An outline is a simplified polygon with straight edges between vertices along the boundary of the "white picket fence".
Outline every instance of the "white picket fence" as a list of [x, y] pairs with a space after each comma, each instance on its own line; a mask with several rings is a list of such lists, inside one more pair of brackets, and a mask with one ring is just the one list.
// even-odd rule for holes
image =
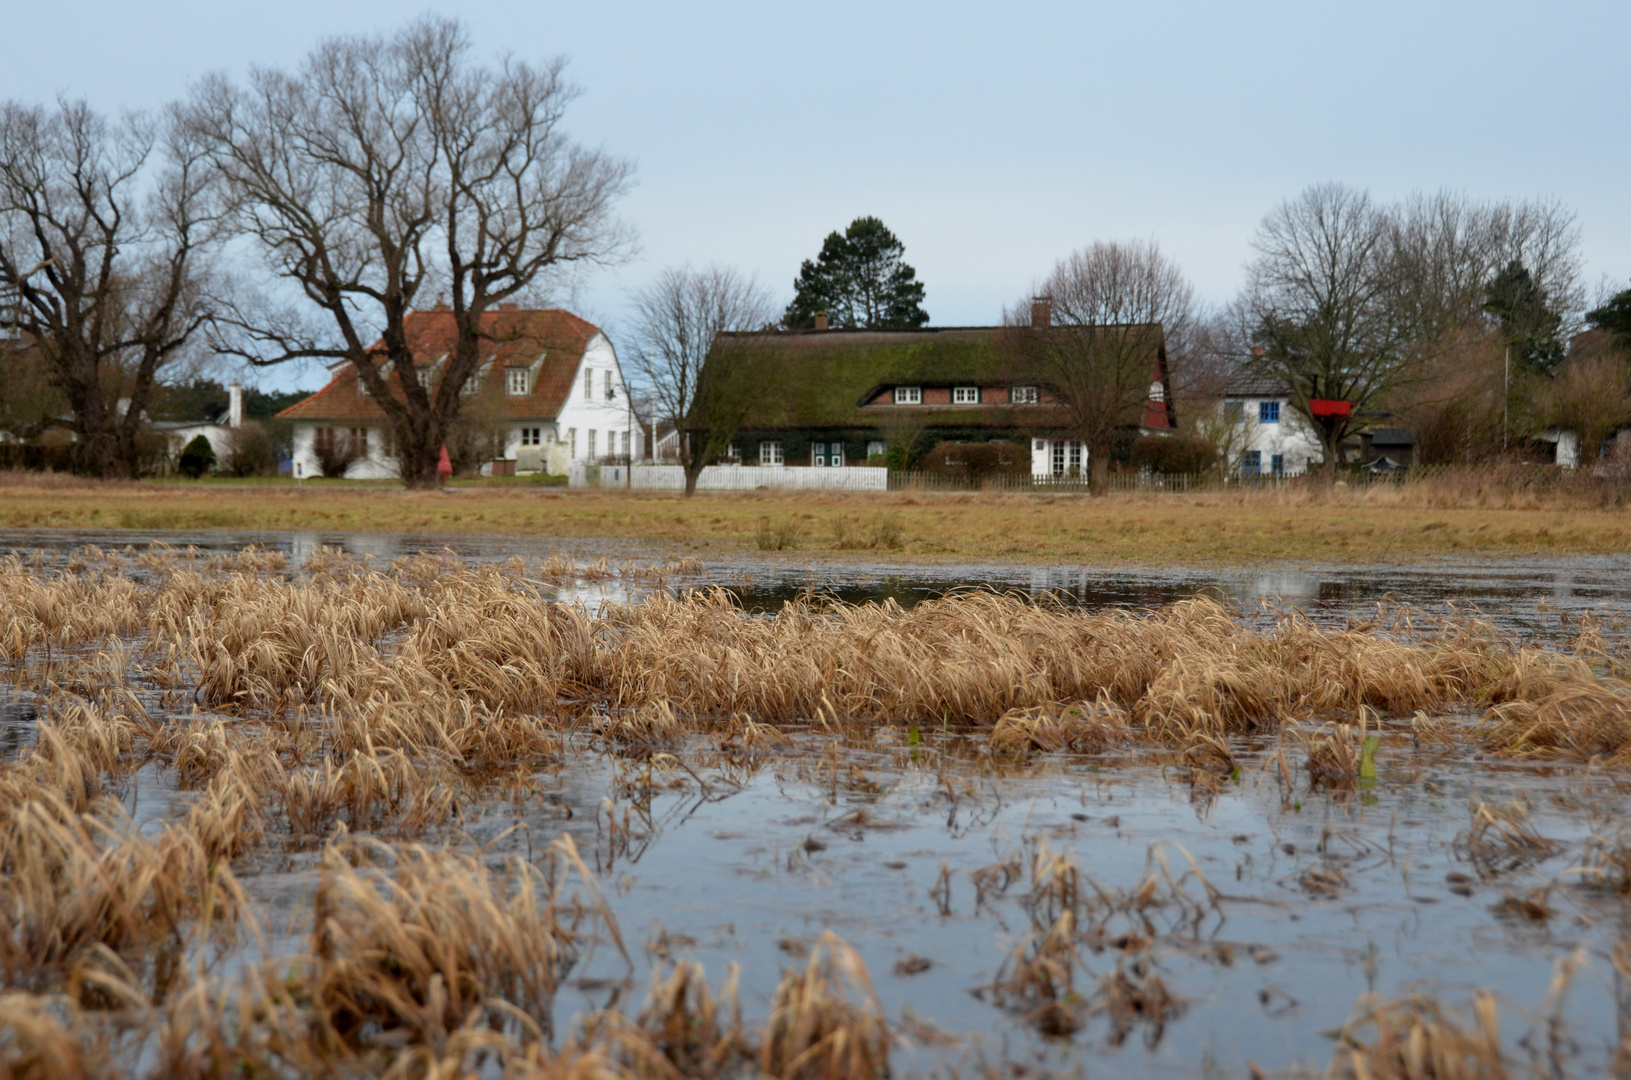
[[[888, 469], [883, 467], [853, 466], [834, 468], [771, 466], [728, 465], [705, 467], [698, 478], [698, 490], [716, 491], [785, 490], [888, 491]], [[572, 488], [632, 488], [636, 490], [683, 491], [685, 486], [683, 467], [676, 465], [594, 465], [572, 463], [568, 477], [568, 486]]]

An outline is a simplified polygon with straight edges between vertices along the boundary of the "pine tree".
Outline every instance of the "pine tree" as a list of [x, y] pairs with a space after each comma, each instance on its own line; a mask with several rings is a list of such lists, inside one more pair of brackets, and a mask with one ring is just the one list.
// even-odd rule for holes
[[1513, 360], [1532, 371], [1544, 374], [1553, 371], [1566, 355], [1558, 335], [1563, 319], [1548, 306], [1547, 298], [1528, 270], [1517, 260], [1513, 260], [1487, 286], [1484, 310], [1498, 319], [1503, 337], [1511, 348]]
[[827, 312], [832, 327], [848, 329], [910, 328], [922, 326], [930, 320], [923, 308], [924, 285], [916, 279], [916, 270], [903, 261], [904, 245], [878, 218], [868, 216], [855, 219], [842, 234], [835, 231], [825, 239], [816, 261], [805, 260], [794, 283], [795, 295], [783, 318], [789, 328], [810, 328], [817, 313]]
[[1631, 348], [1631, 287], [1617, 293], [1601, 306], [1587, 313], [1587, 321], [1592, 327], [1608, 331], [1622, 347]]

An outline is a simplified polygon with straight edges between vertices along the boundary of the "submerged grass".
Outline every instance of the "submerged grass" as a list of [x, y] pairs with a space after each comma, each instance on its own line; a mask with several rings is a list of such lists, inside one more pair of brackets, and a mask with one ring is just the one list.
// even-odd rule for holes
[[[0, 1072], [43, 1078], [113, 1075], [133, 1061], [152, 1076], [471, 1076], [651, 1078], [762, 1076], [801, 1080], [890, 1075], [892, 1038], [912, 1028], [887, 1020], [859, 952], [828, 932], [776, 986], [762, 1023], [744, 1024], [734, 970], [715, 991], [699, 965], [683, 961], [655, 974], [641, 1010], [593, 1009], [556, 1031], [556, 1001], [598, 940], [628, 952], [594, 873], [566, 837], [505, 857], [461, 834], [469, 808], [500, 790], [524, 801], [535, 772], [556, 768], [578, 746], [607, 747], [623, 757], [602, 808], [604, 848], [626, 855], [654, 831], [653, 792], [728, 785], [810, 728], [834, 736], [831, 762], [805, 763], [821, 785], [860, 804], [833, 821], [862, 830], [881, 785], [837, 756], [843, 733], [898, 729], [889, 744], [915, 756], [936, 729], [955, 729], [994, 770], [1024, 768], [1032, 755], [1152, 745], [1188, 771], [1198, 799], [1240, 774], [1240, 739], [1274, 744], [1290, 798], [1286, 746], [1302, 745], [1310, 785], [1347, 790], [1374, 779], [1377, 739], [1437, 738], [1516, 758], [1592, 758], [1605, 770], [1631, 764], [1630, 694], [1597, 636], [1564, 653], [1523, 646], [1474, 621], [1318, 626], [1294, 614], [1258, 629], [1204, 598], [1145, 612], [1086, 612], [983, 591], [915, 605], [793, 602], [769, 618], [748, 615], [722, 590], [668, 594], [596, 612], [552, 601], [539, 583], [610, 574], [660, 585], [665, 569], [550, 562], [477, 567], [426, 557], [378, 568], [326, 551], [300, 569], [258, 549], [209, 561], [161, 550], [123, 555], [85, 550], [58, 573], [13, 557], [0, 562], [0, 660], [45, 703], [31, 742], [0, 769]], [[1106, 1042], [1157, 1044], [1188, 1003], [1169, 983], [1168, 957], [1220, 949], [1202, 928], [1221, 918], [1221, 895], [1180, 847], [1152, 845], [1142, 877], [1123, 889], [1093, 880], [1065, 853], [1035, 839], [969, 875], [977, 907], [1017, 901], [1029, 923], [983, 996], [1051, 1037], [1101, 1028]], [[1366, 1000], [1343, 1033], [1333, 1076], [1475, 1076], [1501, 1065], [1497, 1036], [1456, 1022], [1427, 999]], [[1477, 805], [1454, 851], [1490, 880], [1558, 854], [1517, 806]], [[312, 873], [300, 936], [280, 954], [237, 875], [274, 859]], [[176, 811], [139, 828], [114, 794], [142, 766], [167, 770], [179, 787]], [[1587, 850], [1580, 880], [1613, 895], [1631, 878], [1624, 846], [1605, 840]], [[1315, 897], [1344, 887], [1336, 867], [1298, 880]], [[719, 762], [706, 778], [679, 756], [701, 742]], [[928, 895], [949, 914], [950, 869]]]

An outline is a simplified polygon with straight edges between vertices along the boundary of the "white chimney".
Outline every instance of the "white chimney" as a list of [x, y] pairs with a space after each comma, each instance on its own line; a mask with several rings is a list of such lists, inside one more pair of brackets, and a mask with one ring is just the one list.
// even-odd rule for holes
[[243, 407], [242, 388], [235, 379], [229, 386], [229, 404], [228, 427], [233, 428], [238, 428], [242, 426], [243, 418]]

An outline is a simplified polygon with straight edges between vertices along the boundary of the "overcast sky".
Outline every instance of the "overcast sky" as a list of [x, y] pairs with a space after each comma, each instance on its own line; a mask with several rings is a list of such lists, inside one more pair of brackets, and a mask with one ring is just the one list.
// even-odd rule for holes
[[[1588, 283], [1631, 281], [1630, 2], [1359, 2], [924, 3], [464, 3], [435, 9], [466, 18], [481, 49], [537, 58], [563, 54], [584, 93], [568, 117], [574, 135], [636, 162], [639, 185], [621, 208], [642, 239], [636, 260], [595, 276], [573, 300], [578, 312], [616, 332], [628, 291], [669, 263], [722, 261], [756, 274], [783, 296], [824, 235], [862, 214], [878, 215], [898, 234], [927, 289], [926, 306], [935, 325], [990, 324], [1064, 253], [1093, 239], [1153, 238], [1185, 268], [1206, 300], [1221, 303], [1237, 288], [1253, 228], [1275, 203], [1318, 181], [1341, 180], [1386, 199], [1445, 187], [1481, 197], [1557, 197], [1579, 214]], [[373, 0], [147, 4], [13, 1], [4, 8], [0, 94], [28, 100], [82, 94], [104, 109], [151, 108], [184, 93], [190, 80], [209, 70], [293, 64], [323, 35], [395, 29], [413, 10]]]

